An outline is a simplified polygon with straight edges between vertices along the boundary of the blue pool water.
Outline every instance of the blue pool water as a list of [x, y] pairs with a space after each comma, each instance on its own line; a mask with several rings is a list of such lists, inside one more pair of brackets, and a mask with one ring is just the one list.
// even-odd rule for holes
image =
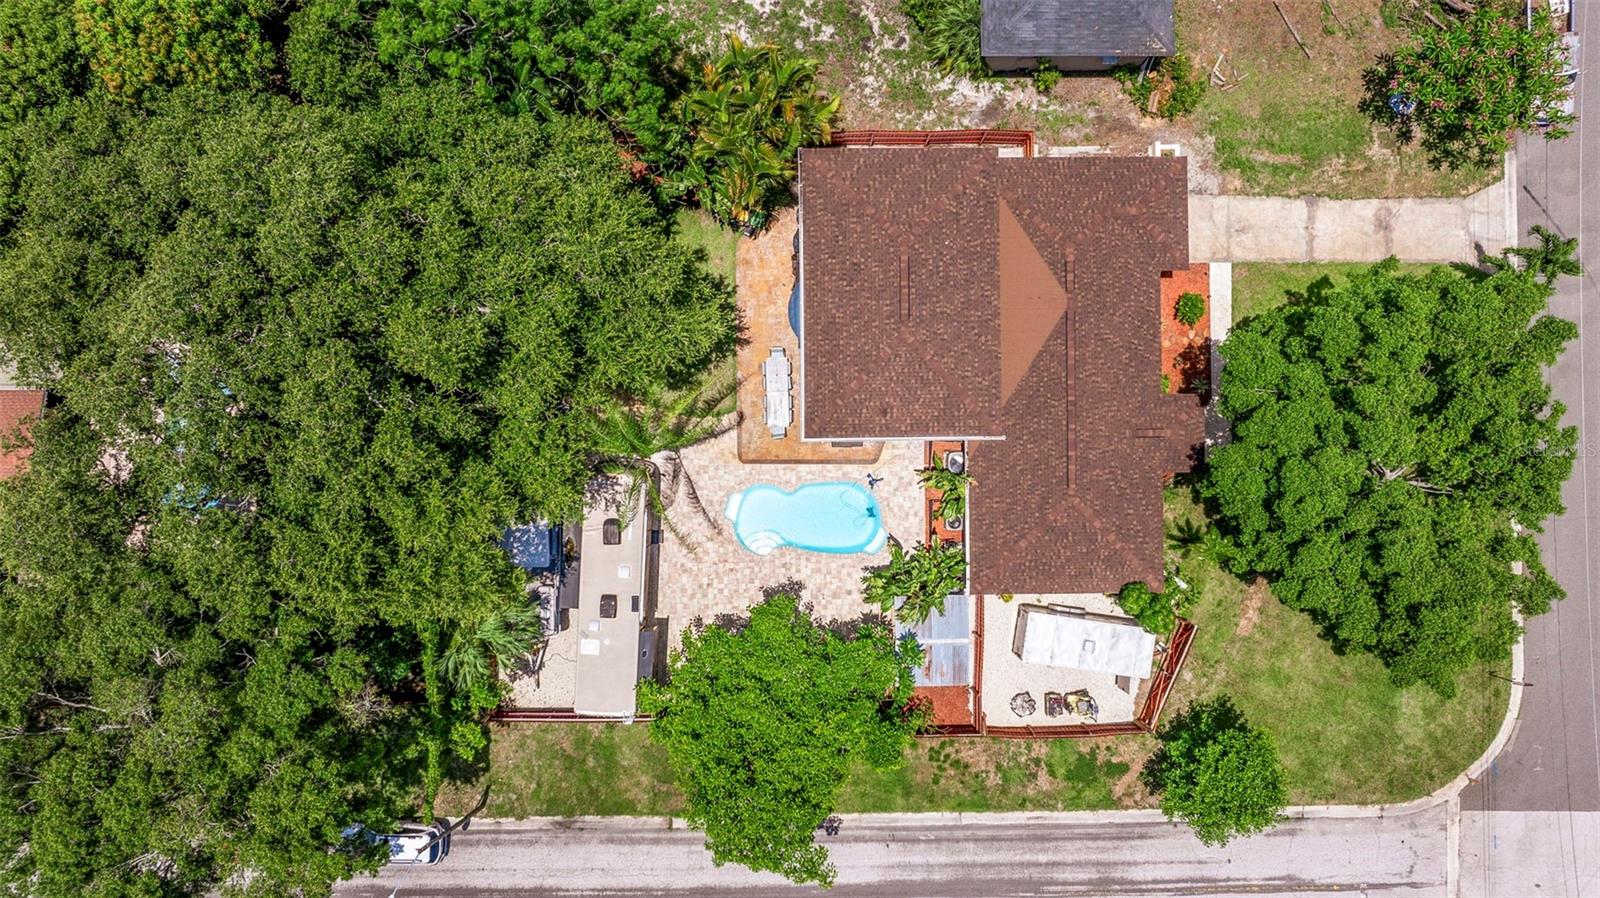
[[758, 555], [766, 555], [783, 546], [830, 554], [875, 553], [888, 541], [877, 502], [869, 491], [857, 484], [846, 482], [822, 482], [803, 485], [791, 492], [766, 484], [757, 484], [730, 496], [724, 510], [725, 517], [732, 522], [735, 535], [743, 547]]

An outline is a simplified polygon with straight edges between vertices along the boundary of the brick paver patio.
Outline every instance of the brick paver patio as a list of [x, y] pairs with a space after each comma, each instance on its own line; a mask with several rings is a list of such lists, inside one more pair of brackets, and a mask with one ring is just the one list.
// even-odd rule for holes
[[[875, 463], [879, 458], [881, 443], [866, 443], [844, 448], [825, 442], [801, 442], [800, 433], [801, 397], [799, 393], [799, 341], [788, 320], [788, 305], [795, 282], [794, 241], [796, 230], [796, 210], [788, 209], [776, 214], [770, 226], [755, 238], [740, 240], [736, 254], [737, 295], [742, 331], [738, 354], [740, 424], [737, 454], [747, 463]], [[764, 384], [761, 365], [775, 346], [782, 346], [795, 368], [795, 390], [790, 394], [797, 414], [785, 437], [774, 440], [764, 422]]]

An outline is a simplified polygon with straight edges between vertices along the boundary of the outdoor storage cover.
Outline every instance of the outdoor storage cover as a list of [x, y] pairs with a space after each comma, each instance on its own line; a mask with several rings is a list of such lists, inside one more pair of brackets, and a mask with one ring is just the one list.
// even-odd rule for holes
[[1023, 662], [1102, 672], [1145, 679], [1152, 674], [1155, 637], [1134, 623], [1125, 624], [1054, 612], [1043, 609], [1026, 608], [1019, 624], [1025, 627], [1021, 656]]

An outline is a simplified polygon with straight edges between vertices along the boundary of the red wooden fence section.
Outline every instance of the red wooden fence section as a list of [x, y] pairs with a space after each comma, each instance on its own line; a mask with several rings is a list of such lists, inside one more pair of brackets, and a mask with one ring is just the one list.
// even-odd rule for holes
[[1150, 731], [1154, 731], [1169, 693], [1191, 648], [1196, 628], [1189, 620], [1180, 618], [1162, 665], [1152, 682], [1145, 704], [1136, 719], [1139, 724]]
[[831, 144], [841, 146], [914, 146], [967, 145], [990, 146], [1012, 145], [1022, 147], [1025, 156], [1032, 156], [1034, 151], [1033, 132], [1025, 130], [979, 129], [962, 130], [860, 130], [835, 132], [832, 136]]

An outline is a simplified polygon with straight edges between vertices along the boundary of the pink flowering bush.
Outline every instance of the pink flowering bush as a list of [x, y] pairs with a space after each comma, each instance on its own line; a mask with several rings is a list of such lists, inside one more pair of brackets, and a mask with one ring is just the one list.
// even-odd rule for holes
[[1412, 44], [1382, 59], [1364, 74], [1368, 92], [1362, 108], [1373, 118], [1392, 127], [1402, 141], [1418, 140], [1436, 166], [1492, 165], [1509, 146], [1513, 134], [1547, 124], [1544, 135], [1548, 140], [1565, 136], [1574, 117], [1560, 109], [1568, 88], [1560, 36], [1546, 8], [1536, 8], [1530, 25], [1520, 4], [1513, 6], [1486, 2], [1447, 29], [1417, 32]]

